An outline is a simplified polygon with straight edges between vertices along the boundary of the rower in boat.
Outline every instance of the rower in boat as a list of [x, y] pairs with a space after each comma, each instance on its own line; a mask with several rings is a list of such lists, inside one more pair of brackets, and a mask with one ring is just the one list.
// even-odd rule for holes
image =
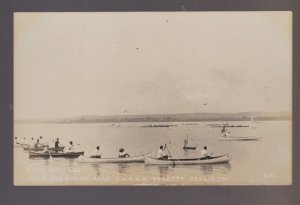
[[60, 144], [59, 139], [58, 137], [57, 140], [55, 142], [55, 148], [63, 147], [64, 146]]
[[41, 136], [39, 137], [40, 143], [43, 147], [48, 145], [48, 143], [46, 143], [43, 137], [44, 136]]
[[212, 153], [209, 155], [207, 150], [207, 146], [204, 146], [203, 150], [200, 151], [200, 159], [210, 159], [213, 157], [210, 156]]
[[39, 143], [39, 139], [38, 138], [34, 146], [36, 148], [40, 148], [41, 146], [40, 141]]
[[225, 139], [226, 138], [230, 138], [231, 137], [231, 133], [228, 131], [227, 130], [224, 134]]
[[127, 153], [125, 151], [123, 148], [120, 148], [119, 151], [119, 158], [124, 158], [129, 157], [131, 156]]
[[67, 152], [74, 152], [75, 148], [73, 143], [71, 140], [69, 143], [69, 148], [68, 146]]
[[36, 142], [35, 144], [34, 139], [32, 136], [30, 146], [33, 147], [35, 147]]
[[100, 146], [97, 146], [95, 150], [94, 150], [90, 156], [90, 158], [101, 158], [102, 155], [100, 151]]
[[227, 132], [226, 131], [226, 128], [224, 124], [221, 131], [223, 133]]
[[22, 143], [20, 144], [27, 145], [26, 138], [27, 137], [24, 137], [22, 142], [20, 142]]
[[45, 145], [47, 146], [44, 146], [42, 151], [40, 152], [45, 153], [49, 153], [50, 152], [49, 149], [49, 145]]
[[165, 154], [164, 151], [166, 149], [167, 145], [165, 143], [164, 147], [163, 145], [161, 145], [159, 151], [158, 149], [157, 159], [168, 159], [168, 155]]

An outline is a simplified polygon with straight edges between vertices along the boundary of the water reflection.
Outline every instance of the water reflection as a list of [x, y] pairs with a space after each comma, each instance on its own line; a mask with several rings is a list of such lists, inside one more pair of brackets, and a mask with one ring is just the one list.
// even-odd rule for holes
[[124, 174], [128, 172], [129, 166], [129, 164], [125, 163], [119, 163], [118, 166], [118, 171], [120, 174]]
[[158, 168], [159, 177], [165, 177], [166, 174], [169, 173], [169, 166], [163, 165], [158, 165], [157, 169]]
[[231, 164], [229, 163], [225, 163], [221, 164], [202, 164], [200, 165], [200, 169], [203, 174], [207, 174], [208, 175], [213, 173], [213, 172], [226, 174], [227, 173], [231, 171]]
[[101, 172], [100, 171], [100, 165], [97, 163], [93, 164], [92, 165], [92, 166], [95, 171], [97, 177], [100, 176]]

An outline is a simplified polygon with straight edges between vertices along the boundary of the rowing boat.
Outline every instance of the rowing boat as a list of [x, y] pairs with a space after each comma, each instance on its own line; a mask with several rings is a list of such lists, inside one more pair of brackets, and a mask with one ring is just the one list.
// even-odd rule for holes
[[231, 157], [227, 154], [225, 155], [207, 158], [195, 158], [177, 159], [159, 159], [148, 156], [145, 159], [145, 164], [152, 165], [184, 165], [203, 164], [210, 164], [225, 163], [230, 161], [231, 159]]
[[[39, 147], [35, 148], [37, 147], [32, 148], [27, 147], [23, 149], [25, 150], [23, 151], [36, 151], [34, 152], [43, 151], [44, 149], [44, 147]], [[61, 152], [63, 151], [65, 147], [51, 147], [53, 148], [48, 148], [49, 151]]]
[[194, 150], [198, 147], [195, 147], [187, 146], [189, 140], [188, 135], [187, 133], [187, 138], [184, 140], [184, 144], [183, 149], [186, 150]]
[[134, 156], [123, 158], [94, 158], [82, 156], [81, 155], [78, 159], [78, 161], [84, 163], [122, 163], [139, 162], [143, 162], [145, 161], [145, 157], [150, 155], [151, 153], [148, 154], [136, 156]]
[[183, 146], [183, 149], [186, 150], [194, 150], [198, 147], [195, 147]]
[[44, 152], [41, 152], [29, 151], [29, 157], [32, 158], [50, 158], [50, 156], [54, 158], [77, 158], [85, 153], [83, 152], [51, 152], [49, 153], [48, 151]]
[[18, 147], [24, 147], [22, 148], [30, 147], [30, 144], [25, 144], [16, 142], [15, 146]]
[[222, 141], [255, 141], [260, 139], [260, 137], [250, 136], [248, 137], [220, 137], [219, 140]]

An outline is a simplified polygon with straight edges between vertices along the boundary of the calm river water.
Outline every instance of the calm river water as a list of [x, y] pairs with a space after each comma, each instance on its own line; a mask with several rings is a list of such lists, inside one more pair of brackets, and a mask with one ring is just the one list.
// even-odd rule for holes
[[[291, 121], [269, 121], [265, 122], [253, 123], [254, 127], [236, 128], [228, 128], [234, 136], [247, 136], [256, 135], [262, 138], [258, 141], [218, 141], [221, 129], [208, 126], [211, 122], [198, 122], [188, 124], [183, 122], [165, 123], [178, 126], [153, 128], [141, 127], [150, 123], [120, 123], [118, 127], [109, 123], [87, 124], [15, 124], [14, 135], [20, 138], [26, 137], [29, 141], [29, 138], [43, 136], [44, 140], [54, 147], [53, 139], [60, 138], [61, 144], [67, 145], [70, 140], [76, 144], [78, 150], [84, 150], [87, 156], [99, 144], [101, 148], [102, 157], [117, 157], [119, 148], [123, 147], [130, 155], [138, 155], [152, 152], [156, 154], [160, 144], [167, 144], [172, 157], [177, 158], [198, 157], [203, 146], [207, 146], [209, 151], [215, 155], [230, 153], [232, 159], [229, 163], [209, 165], [169, 166], [145, 165], [141, 163], [113, 164], [95, 164], [79, 163], [77, 159], [56, 158], [52, 159], [29, 159], [29, 154], [20, 147], [14, 146], [14, 185], [266, 185], [291, 184], [291, 151], [292, 134]], [[190, 146], [198, 146], [197, 150], [187, 151], [182, 150], [184, 140], [188, 133]], [[228, 122], [237, 125], [249, 125], [249, 122]], [[151, 123], [154, 124], [164, 124], [162, 123]]]

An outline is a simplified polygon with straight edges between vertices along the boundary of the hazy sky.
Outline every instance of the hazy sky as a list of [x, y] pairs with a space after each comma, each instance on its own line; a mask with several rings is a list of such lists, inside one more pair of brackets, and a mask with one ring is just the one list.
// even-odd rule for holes
[[291, 110], [292, 57], [291, 12], [195, 12], [133, 13], [14, 13], [14, 110], [16, 119], [65, 117], [84, 115], [142, 114], [205, 112], [281, 111]]

